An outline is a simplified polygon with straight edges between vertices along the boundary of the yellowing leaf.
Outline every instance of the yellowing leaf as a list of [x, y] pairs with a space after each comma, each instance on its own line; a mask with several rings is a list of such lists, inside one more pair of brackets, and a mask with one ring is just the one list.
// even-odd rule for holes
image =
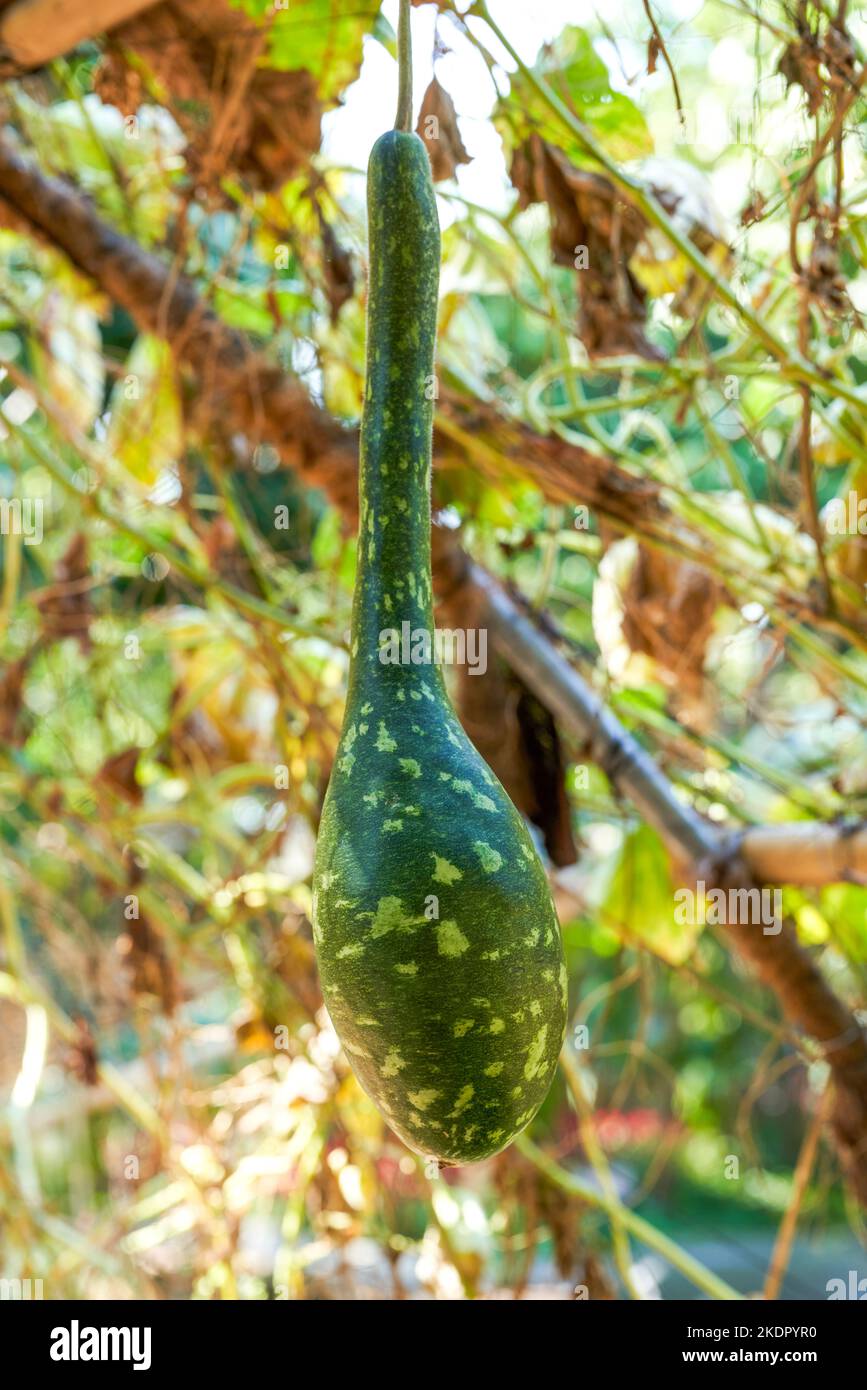
[[153, 486], [164, 471], [176, 462], [183, 445], [182, 420], [171, 353], [167, 344], [149, 335], [141, 335], [136, 341], [128, 357], [124, 374], [116, 384], [112, 394], [106, 444], [112, 454], [133, 477], [147, 486]]

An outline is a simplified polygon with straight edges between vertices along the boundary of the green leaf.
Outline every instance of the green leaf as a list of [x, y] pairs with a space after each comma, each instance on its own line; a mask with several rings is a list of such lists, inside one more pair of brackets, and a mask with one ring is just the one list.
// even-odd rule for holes
[[376, 18], [371, 33], [374, 38], [397, 60], [397, 36], [394, 29], [384, 15], [380, 12]]
[[329, 507], [324, 512], [317, 526], [311, 547], [312, 558], [319, 569], [331, 569], [341, 553], [344, 544], [340, 514], [336, 508]]
[[[533, 70], [545, 80], [578, 118], [590, 128], [608, 152], [617, 159], [630, 159], [648, 155], [653, 150], [653, 142], [643, 114], [629, 97], [612, 89], [606, 66], [595, 51], [587, 32], [570, 25], [553, 44], [544, 48]], [[586, 152], [554, 111], [550, 109], [521, 71], [510, 75], [511, 91], [495, 108], [494, 121], [503, 138], [508, 154], [534, 132], [559, 148], [576, 164], [587, 164]]]
[[213, 305], [219, 316], [231, 326], [245, 332], [267, 338], [272, 334], [274, 327], [274, 317], [267, 303], [265, 292], [255, 287], [233, 287], [226, 285], [216, 288], [213, 295]]
[[266, 66], [283, 71], [308, 70], [316, 80], [320, 97], [324, 104], [333, 103], [343, 89], [356, 79], [361, 63], [364, 36], [373, 31], [380, 11], [380, 0], [291, 0], [289, 8], [276, 10], [272, 0], [231, 0], [253, 18], [265, 18], [271, 27]]
[[831, 925], [832, 932], [851, 960], [862, 962], [867, 960], [867, 888], [860, 885], [840, 883], [827, 886], [820, 892], [820, 904], [823, 915]]
[[672, 964], [680, 964], [691, 954], [701, 928], [698, 922], [679, 923], [675, 918], [675, 903], [667, 853], [659, 836], [650, 826], [641, 826], [627, 834], [607, 867], [600, 905], [600, 913], [603, 923], [626, 938], [637, 938], [663, 959]]

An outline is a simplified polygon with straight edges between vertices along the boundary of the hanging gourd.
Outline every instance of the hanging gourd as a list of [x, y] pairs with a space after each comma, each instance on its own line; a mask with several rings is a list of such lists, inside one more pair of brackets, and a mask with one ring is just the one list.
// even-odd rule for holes
[[399, 36], [401, 83], [397, 125], [374, 144], [368, 169], [369, 279], [366, 386], [361, 433], [358, 563], [352, 622], [351, 665], [343, 729], [322, 814], [314, 874], [314, 934], [326, 1005], [358, 1079], [396, 1133], [413, 1149], [449, 1165], [480, 1160], [504, 1148], [533, 1117], [549, 1089], [565, 1030], [566, 978], [559, 928], [547, 879], [521, 816], [465, 734], [451, 706], [438, 665], [386, 661], [385, 643], [408, 621], [428, 655], [434, 652], [430, 535], [430, 485], [440, 234], [428, 154], [410, 127], [411, 83], [409, 0], [402, 0]]

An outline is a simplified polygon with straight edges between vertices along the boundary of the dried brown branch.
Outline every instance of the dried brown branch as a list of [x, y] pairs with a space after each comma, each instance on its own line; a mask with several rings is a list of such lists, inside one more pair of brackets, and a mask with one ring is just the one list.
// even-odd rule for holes
[[768, 884], [785, 882], [814, 887], [833, 882], [867, 882], [867, 827], [861, 821], [850, 824], [823, 824], [801, 821], [782, 824], [753, 827], [746, 831], [741, 842], [741, 853], [757, 881]]
[[6, 67], [22, 70], [38, 67], [67, 52], [83, 40], [116, 27], [154, 4], [154, 0], [18, 0], [0, 14], [0, 61]]

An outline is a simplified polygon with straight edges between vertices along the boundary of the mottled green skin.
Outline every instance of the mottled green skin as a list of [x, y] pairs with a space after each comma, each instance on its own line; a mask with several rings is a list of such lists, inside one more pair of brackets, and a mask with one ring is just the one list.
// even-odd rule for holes
[[433, 633], [430, 558], [430, 475], [433, 402], [425, 397], [433, 373], [440, 252], [439, 230], [428, 156], [417, 136], [390, 131], [374, 147], [369, 167], [370, 279], [366, 394], [361, 443], [359, 565], [353, 617], [352, 661], [344, 726], [321, 823], [314, 878], [314, 932], [327, 1006], [358, 1078], [396, 1132], [414, 1150], [452, 1164], [480, 1160], [505, 1147], [532, 1118], [549, 1089], [565, 1029], [566, 980], [559, 930], [546, 877], [520, 816], [457, 722], [437, 666], [382, 664], [379, 633], [407, 621]]

